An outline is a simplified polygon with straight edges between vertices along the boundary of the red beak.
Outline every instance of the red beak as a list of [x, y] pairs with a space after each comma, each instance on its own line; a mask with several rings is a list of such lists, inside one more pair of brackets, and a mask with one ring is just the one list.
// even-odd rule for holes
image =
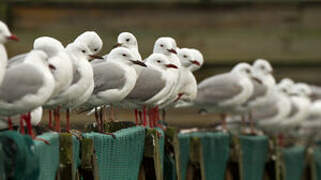
[[16, 35], [12, 34], [12, 35], [8, 37], [8, 39], [16, 41], [19, 41], [19, 39]]
[[167, 68], [171, 68], [178, 69], [178, 67], [176, 65], [172, 64], [167, 64], [166, 66]]
[[167, 49], [168, 51], [172, 53], [177, 54], [177, 51], [174, 49]]
[[196, 60], [192, 60], [191, 63], [196, 65], [199, 66], [200, 66], [200, 63], [197, 61]]

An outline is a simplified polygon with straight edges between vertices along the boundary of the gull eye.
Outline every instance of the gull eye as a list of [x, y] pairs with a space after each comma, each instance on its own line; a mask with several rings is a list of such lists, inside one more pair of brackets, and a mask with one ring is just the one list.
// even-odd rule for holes
[[248, 69], [245, 70], [246, 73], [250, 74], [250, 70]]
[[80, 52], [85, 53], [86, 53], [86, 50], [83, 50]]
[[126, 54], [122, 54], [123, 58], [124, 57], [128, 56]]
[[187, 58], [187, 55], [183, 55], [184, 58]]
[[95, 52], [99, 50], [97, 48], [93, 50], [95, 51]]
[[164, 47], [163, 43], [162, 45], [161, 43], [160, 47]]
[[157, 63], [161, 63], [161, 61], [159, 60], [157, 60]]
[[128, 38], [125, 40], [128, 42], [131, 40]]

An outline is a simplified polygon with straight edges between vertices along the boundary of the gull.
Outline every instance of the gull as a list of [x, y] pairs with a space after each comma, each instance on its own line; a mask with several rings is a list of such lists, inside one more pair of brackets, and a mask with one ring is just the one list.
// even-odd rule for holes
[[141, 61], [142, 61], [142, 58], [139, 52], [138, 47], [138, 43], [136, 38], [132, 33], [128, 32], [123, 32], [119, 34], [117, 40], [117, 44], [113, 47], [123, 47], [127, 48], [131, 51], [134, 56], [135, 59]]
[[[170, 92], [168, 97], [160, 100], [160, 101], [153, 111], [159, 112], [158, 111], [158, 106], [160, 106], [163, 108], [170, 104], [177, 99], [177, 96], [179, 92], [180, 86], [181, 85], [177, 82], [180, 82], [182, 78], [181, 70], [180, 72], [181, 67], [181, 63], [177, 55], [177, 51], [175, 50], [176, 46], [176, 42], [173, 38], [165, 37], [161, 37], [156, 40], [156, 41], [154, 45], [153, 53], [159, 53], [163, 54], [168, 58], [171, 63], [175, 65], [178, 69], [179, 70], [173, 69], [168, 70], [170, 71], [168, 72], [172, 74], [174, 81], [175, 79], [175, 84], [172, 88]], [[163, 111], [163, 122], [165, 119], [165, 108]]]
[[[54, 90], [55, 85], [55, 81], [53, 77], [49, 68], [53, 70], [56, 68], [48, 62], [48, 58], [45, 52], [38, 50], [32, 50], [25, 58], [24, 62], [7, 69], [5, 76], [0, 88], [0, 115], [5, 116], [9, 118], [9, 125], [10, 123], [10, 117], [15, 115], [27, 113], [36, 108], [45, 104], [50, 97]], [[30, 127], [30, 118], [26, 118], [28, 127]], [[31, 129], [28, 129], [29, 133], [31, 133]]]
[[13, 40], [18, 41], [18, 38], [10, 32], [7, 26], [4, 22], [0, 21], [0, 84], [2, 83], [4, 76], [6, 70], [8, 57], [7, 54], [6, 50], [4, 46], [4, 45], [7, 41], [8, 40]]
[[[52, 124], [51, 120], [52, 108], [56, 113], [56, 109], [59, 105], [60, 101], [57, 102], [56, 99], [59, 99], [61, 93], [68, 88], [71, 84], [73, 76], [73, 70], [72, 63], [68, 55], [65, 51], [65, 49], [61, 42], [51, 37], [43, 36], [36, 39], [33, 44], [33, 49], [37, 50], [41, 50], [45, 52], [48, 56], [48, 62], [54, 66], [55, 66], [55, 70], [51, 72], [54, 77], [55, 81], [55, 88], [53, 93], [48, 102], [44, 106], [44, 108], [49, 109], [49, 128], [52, 129]], [[25, 59], [26, 53], [24, 54], [18, 55], [10, 59], [9, 63], [9, 67], [22, 63]]]
[[[91, 108], [103, 105], [109, 105], [111, 106], [116, 103], [117, 104], [121, 101], [132, 91], [134, 87], [136, 82], [137, 76], [134, 66], [138, 65], [146, 68], [146, 65], [135, 57], [135, 56], [128, 48], [120, 47], [114, 49], [109, 53], [107, 61], [102, 63], [94, 64], [93, 66], [94, 78], [94, 82], [95, 86], [92, 94], [88, 101], [82, 106], [87, 108]], [[97, 125], [103, 126], [103, 123], [97, 121]], [[102, 128], [100, 126], [100, 131]]]
[[285, 119], [281, 122], [281, 126], [286, 129], [289, 129], [295, 127], [299, 125], [308, 117], [309, 113], [309, 109], [311, 105], [311, 101], [309, 97], [312, 93], [311, 89], [307, 84], [303, 83], [297, 83], [293, 85], [293, 87], [291, 93], [292, 94], [291, 99], [292, 107], [291, 112], [286, 119]]
[[[174, 78], [175, 77], [173, 73], [171, 73], [171, 69], [176, 69], [177, 71], [177, 66], [171, 63], [165, 55], [157, 53], [154, 53], [148, 57], [145, 62], [148, 67], [143, 69], [140, 75], [137, 80], [133, 90], [129, 93], [125, 100], [130, 102], [136, 105], [136, 109], [142, 107], [144, 115], [143, 125], [145, 126], [147, 125], [146, 116], [146, 108], [153, 108], [159, 105], [159, 102], [166, 98], [170, 95], [169, 93], [172, 89], [176, 82]], [[137, 116], [137, 111], [135, 111], [136, 120], [136, 124], [138, 123]], [[155, 123], [150, 122], [151, 128]]]
[[253, 85], [250, 80], [251, 78], [255, 79], [260, 82], [260, 81], [251, 75], [251, 66], [246, 63], [238, 63], [230, 72], [213, 76], [206, 79], [199, 83], [197, 96], [193, 103], [194, 103], [194, 106], [198, 107], [207, 112], [215, 112], [220, 113], [223, 123], [223, 127], [226, 131], [226, 123], [225, 119], [226, 117], [226, 113], [232, 114], [237, 113], [236, 107], [246, 102], [253, 92]]
[[[59, 112], [59, 107], [66, 110], [66, 115], [67, 119], [66, 130], [69, 131], [70, 129], [70, 121], [69, 117], [70, 113], [70, 109], [74, 108], [82, 104], [88, 100], [93, 91], [94, 87], [94, 83], [92, 66], [90, 65], [89, 60], [96, 57], [89, 49], [87, 45], [77, 42], [75, 42], [68, 45], [65, 49], [66, 52], [69, 56], [72, 62], [73, 66], [73, 79], [71, 85], [65, 90], [60, 94], [60, 96], [55, 99], [56, 103], [59, 104], [58, 110]], [[56, 120], [56, 131], [60, 132], [60, 122], [59, 117]]]

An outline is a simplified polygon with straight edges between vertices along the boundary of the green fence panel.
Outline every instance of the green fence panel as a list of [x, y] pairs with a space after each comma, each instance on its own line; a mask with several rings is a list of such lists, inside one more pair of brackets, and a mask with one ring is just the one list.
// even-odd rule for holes
[[303, 175], [304, 168], [305, 152], [305, 148], [300, 146], [295, 146], [297, 147], [285, 148], [282, 150], [282, 154], [285, 170], [285, 180], [301, 180]]
[[264, 171], [265, 167], [265, 163], [268, 157], [268, 137], [266, 136], [241, 136], [239, 137], [241, 148], [241, 163], [243, 180], [254, 180], [263, 179]]
[[165, 153], [164, 166], [165, 167], [164, 170], [164, 179], [167, 180], [176, 180], [176, 172], [175, 161], [169, 154]]
[[145, 133], [145, 129], [141, 127], [131, 127], [133, 128], [123, 129], [114, 133], [116, 137], [116, 139], [108, 135], [93, 132], [84, 134], [84, 137], [92, 138], [94, 142], [95, 150], [98, 158], [99, 180], [137, 180], [140, 166], [143, 156]]
[[6, 173], [11, 173], [6, 175], [8, 179], [9, 178], [15, 180], [20, 180], [37, 179], [39, 175], [39, 162], [37, 156], [35, 155], [33, 142], [30, 136], [24, 135], [14, 131], [5, 131], [0, 133], [0, 143], [2, 144], [3, 150], [5, 154], [5, 165]]
[[320, 146], [316, 146], [314, 149], [313, 156], [315, 164], [315, 170], [316, 176], [316, 180], [321, 180], [321, 148]]
[[56, 173], [58, 169], [59, 165], [59, 135], [56, 133], [45, 133], [38, 137], [46, 140], [51, 144], [49, 145], [48, 145], [41, 141], [34, 141], [35, 147], [35, 151], [36, 155], [39, 159], [40, 171], [39, 180], [55, 180], [56, 178]]
[[230, 149], [229, 146], [230, 142], [230, 138], [229, 134], [221, 132], [198, 132], [194, 133], [191, 133], [191, 136], [195, 136], [200, 138], [201, 143], [202, 147], [202, 156], [203, 161], [202, 163], [204, 166], [204, 175], [206, 180], [224, 180], [227, 163], [229, 156]]
[[190, 135], [188, 134], [178, 134], [178, 138], [179, 150], [179, 160], [180, 166], [179, 164], [180, 175], [181, 179], [184, 180], [186, 179], [187, 170], [189, 161], [190, 145]]

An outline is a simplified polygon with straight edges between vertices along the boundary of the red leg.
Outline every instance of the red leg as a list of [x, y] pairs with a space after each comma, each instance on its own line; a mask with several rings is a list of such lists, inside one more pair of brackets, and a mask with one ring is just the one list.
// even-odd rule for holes
[[25, 119], [27, 127], [28, 134], [32, 137], [33, 137], [32, 127], [31, 122], [31, 114], [29, 111]]
[[97, 109], [97, 107], [95, 107], [95, 118], [98, 129], [98, 132], [101, 132], [101, 128], [99, 119], [99, 115]]
[[58, 106], [54, 111], [55, 120], [56, 122], [55, 123], [56, 129], [55, 127], [56, 131], [57, 132], [61, 132], [60, 123], [60, 118], [58, 114], [59, 110], [60, 110]]
[[11, 117], [8, 117], [8, 128], [9, 130], [13, 130], [13, 125]]
[[146, 108], [144, 105], [143, 110], [143, 125], [145, 128], [147, 124], [146, 117]]
[[135, 123], [137, 127], [138, 124], [138, 110], [136, 109], [134, 110], [135, 116]]
[[156, 107], [155, 108], [155, 126], [158, 126], [159, 124], [159, 110], [158, 106]]
[[143, 123], [142, 115], [142, 111], [139, 110], [138, 112], [140, 120], [140, 125], [144, 124]]
[[149, 124], [150, 128], [153, 128], [153, 108], [152, 108], [148, 110], [148, 116]]
[[52, 110], [48, 110], [49, 119], [48, 126], [49, 129], [53, 129], [52, 122]]
[[70, 110], [68, 107], [66, 110], [66, 131], [69, 132], [70, 132]]
[[21, 115], [20, 118], [20, 132], [21, 134], [25, 134], [25, 132], [23, 120], [24, 120], [24, 115]]

